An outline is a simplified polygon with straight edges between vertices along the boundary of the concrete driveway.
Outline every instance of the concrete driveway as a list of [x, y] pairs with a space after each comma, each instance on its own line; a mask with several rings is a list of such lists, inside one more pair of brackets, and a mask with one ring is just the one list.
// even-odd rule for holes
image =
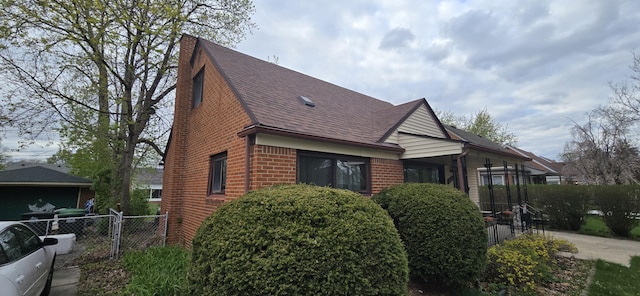
[[584, 235], [572, 233], [553, 231], [545, 231], [545, 236], [551, 236], [557, 238], [564, 239], [572, 243], [577, 247], [579, 252], [575, 256], [576, 258], [583, 259], [600, 259], [630, 267], [630, 260], [631, 256], [640, 256], [640, 242], [638, 241], [616, 239]]
[[77, 286], [80, 276], [80, 269], [77, 267], [68, 267], [54, 270], [54, 276], [52, 282], [52, 288], [49, 296], [75, 296], [77, 292]]

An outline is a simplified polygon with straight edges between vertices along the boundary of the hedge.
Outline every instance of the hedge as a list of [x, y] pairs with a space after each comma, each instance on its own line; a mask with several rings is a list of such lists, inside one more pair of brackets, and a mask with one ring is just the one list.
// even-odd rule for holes
[[222, 206], [203, 222], [193, 239], [192, 252], [192, 265], [189, 277], [190, 295], [406, 295], [408, 278], [407, 255], [392, 221], [383, 209], [370, 200], [354, 192], [307, 185], [282, 185], [251, 192]]
[[409, 266], [411, 277], [428, 284], [444, 286], [462, 286], [475, 280], [484, 267], [487, 247], [487, 231], [477, 206], [469, 199], [467, 195], [456, 189], [444, 185], [434, 184], [406, 183], [392, 186], [383, 190], [372, 198], [388, 211], [394, 222], [406, 247], [409, 258]]
[[[630, 229], [637, 225], [640, 211], [640, 186], [636, 185], [527, 185], [527, 193], [530, 205], [540, 209], [547, 215], [552, 227], [562, 229], [576, 231], [583, 224], [585, 216], [589, 210], [598, 210], [604, 213], [604, 219], [610, 229], [619, 236], [628, 236]], [[507, 203], [506, 186], [494, 186], [494, 200], [498, 207], [505, 207]], [[480, 202], [483, 209], [488, 210], [489, 198], [489, 192], [487, 186], [481, 186], [480, 191]], [[510, 186], [513, 206], [518, 204], [517, 186]], [[521, 199], [524, 204], [524, 190], [521, 186]]]

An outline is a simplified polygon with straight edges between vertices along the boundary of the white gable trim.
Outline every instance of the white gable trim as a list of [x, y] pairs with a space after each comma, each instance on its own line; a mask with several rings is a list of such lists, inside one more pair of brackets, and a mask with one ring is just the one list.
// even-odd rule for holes
[[447, 155], [456, 155], [462, 153], [463, 145], [461, 142], [454, 141], [446, 139], [441, 139], [403, 133], [398, 134], [399, 145], [405, 149], [405, 152], [401, 155], [401, 159], [407, 159], [426, 158]]
[[396, 153], [379, 150], [372, 148], [368, 148], [330, 143], [303, 139], [299, 139], [275, 135], [257, 133], [256, 136], [255, 143], [260, 145], [289, 148], [312, 151], [330, 153], [373, 158], [391, 159], [395, 160], [399, 159], [399, 155]]
[[418, 107], [414, 112], [401, 123], [397, 129], [390, 134], [383, 142], [390, 143], [399, 144], [399, 138], [398, 133], [407, 133], [411, 134], [429, 136], [429, 137], [446, 139], [448, 138], [441, 129], [437, 119], [433, 117], [425, 105], [423, 104]]

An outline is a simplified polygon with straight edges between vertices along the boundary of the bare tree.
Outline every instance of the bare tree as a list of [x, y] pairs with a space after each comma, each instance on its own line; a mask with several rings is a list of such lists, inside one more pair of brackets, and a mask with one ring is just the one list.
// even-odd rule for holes
[[590, 184], [634, 184], [639, 182], [637, 174], [640, 161], [637, 148], [633, 146], [627, 138], [626, 128], [607, 113], [607, 108], [601, 108], [588, 113], [588, 122], [582, 125], [575, 123], [572, 129], [572, 140], [566, 143], [562, 158], [566, 164], [565, 173], [571, 176], [577, 176], [580, 180]]
[[0, 0], [0, 73], [6, 83], [0, 118], [2, 127], [17, 126], [24, 137], [33, 139], [40, 136], [40, 131], [53, 128], [60, 131], [67, 154], [80, 155], [76, 163], [92, 163], [89, 174], [104, 186], [103, 190], [121, 202], [124, 212], [129, 210], [131, 176], [137, 152], [152, 150], [162, 155], [162, 144], [157, 142], [169, 128], [170, 118], [164, 111], [175, 91], [178, 44], [183, 32], [197, 35], [228, 45], [237, 44], [255, 25], [249, 20], [255, 8], [250, 0], [69, 0], [51, 1], [29, 0]]
[[571, 174], [581, 177], [584, 181], [594, 184], [637, 184], [640, 180], [640, 157], [637, 146], [638, 134], [638, 129], [640, 122], [640, 55], [633, 53], [633, 63], [630, 67], [632, 74], [629, 80], [616, 83], [609, 83], [613, 94], [608, 105], [600, 106], [587, 115], [588, 121], [582, 125], [575, 122], [572, 131], [572, 139], [565, 146], [563, 157]]

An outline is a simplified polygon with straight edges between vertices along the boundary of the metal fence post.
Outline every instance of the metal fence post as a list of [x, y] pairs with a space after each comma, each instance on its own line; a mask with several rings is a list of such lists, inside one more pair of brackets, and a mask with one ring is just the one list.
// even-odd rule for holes
[[168, 211], [166, 211], [165, 216], [164, 225], [165, 223], [164, 228], [163, 245], [164, 248], [166, 245], [167, 238], [168, 234]]

